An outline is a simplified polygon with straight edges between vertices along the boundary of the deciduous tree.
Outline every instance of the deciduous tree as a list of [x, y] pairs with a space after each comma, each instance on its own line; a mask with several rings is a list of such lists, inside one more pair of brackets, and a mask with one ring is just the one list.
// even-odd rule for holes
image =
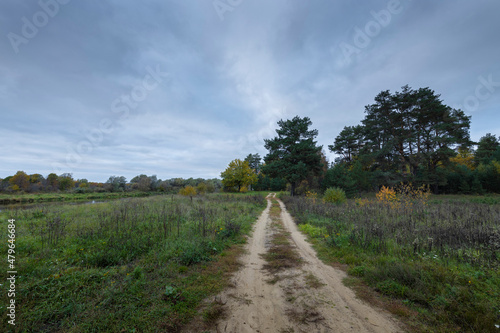
[[47, 189], [53, 191], [57, 190], [58, 189], [59, 177], [54, 173], [50, 173], [47, 177]]
[[152, 179], [146, 175], [142, 174], [140, 175], [135, 177], [131, 179], [131, 182], [134, 189], [138, 189], [138, 190], [146, 192], [151, 190]]
[[62, 191], [65, 191], [70, 189], [74, 187], [75, 183], [71, 173], [63, 173], [65, 174], [61, 174], [58, 178], [59, 189]]
[[29, 189], [29, 184], [30, 186], [29, 179], [30, 177], [23, 171], [18, 171], [9, 181], [10, 184], [15, 191], [19, 190], [26, 191]]
[[108, 180], [106, 182], [105, 188], [110, 191], [113, 192], [120, 191], [124, 191], [126, 186], [126, 178], [123, 176], [110, 176]]
[[179, 194], [185, 196], [189, 196], [192, 203], [193, 198], [197, 193], [195, 188], [193, 186], [189, 185], [187, 185], [179, 191]]
[[457, 164], [462, 165], [466, 167], [470, 170], [474, 170], [475, 168], [474, 158], [474, 154], [469, 148], [465, 147], [459, 147], [456, 156], [450, 158], [450, 161]]
[[254, 170], [249, 165], [248, 161], [243, 161], [239, 159], [234, 159], [236, 160], [231, 161], [225, 171], [221, 173], [222, 183], [227, 188], [231, 188], [235, 187], [240, 191], [242, 187], [247, 187], [257, 182], [257, 176]]

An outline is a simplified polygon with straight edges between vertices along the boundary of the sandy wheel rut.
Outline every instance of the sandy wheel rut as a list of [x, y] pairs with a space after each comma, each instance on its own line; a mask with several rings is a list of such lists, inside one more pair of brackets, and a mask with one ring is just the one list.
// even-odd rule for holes
[[269, 195], [267, 207], [256, 222], [253, 233], [246, 247], [247, 253], [240, 258], [243, 266], [233, 277], [233, 286], [217, 297], [224, 305], [226, 314], [210, 332], [232, 332], [236, 333], [253, 332], [398, 332], [403, 331], [395, 320], [387, 313], [371, 307], [355, 297], [354, 292], [342, 284], [345, 273], [321, 262], [305, 238], [298, 230], [282, 202]]

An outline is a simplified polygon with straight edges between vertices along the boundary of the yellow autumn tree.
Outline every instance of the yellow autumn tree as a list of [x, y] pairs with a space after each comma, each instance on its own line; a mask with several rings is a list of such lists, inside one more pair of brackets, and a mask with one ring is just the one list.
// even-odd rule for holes
[[23, 171], [18, 171], [9, 181], [11, 188], [15, 191], [21, 190], [25, 191], [29, 189], [29, 185], [30, 185], [29, 181], [30, 177]]
[[192, 203], [193, 198], [197, 193], [195, 188], [193, 186], [189, 185], [187, 186], [186, 186], [179, 191], [179, 194], [185, 196], [189, 196]]
[[233, 188], [237, 188], [238, 192], [249, 187], [257, 182], [258, 178], [254, 170], [250, 166], [248, 161], [243, 161], [239, 159], [234, 159], [236, 160], [231, 161], [225, 171], [221, 173], [222, 181], [223, 185], [228, 189]]
[[474, 154], [470, 150], [470, 149], [464, 147], [460, 147], [456, 156], [450, 158], [450, 161], [458, 164], [466, 166], [468, 169], [473, 170], [475, 169]]

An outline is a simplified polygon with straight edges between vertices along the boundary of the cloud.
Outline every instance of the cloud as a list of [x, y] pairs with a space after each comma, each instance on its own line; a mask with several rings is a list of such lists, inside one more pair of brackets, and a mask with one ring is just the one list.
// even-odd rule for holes
[[[495, 81], [500, 81], [500, 45], [495, 42], [500, 25], [496, 17], [500, 4], [485, 0], [470, 2], [400, 0], [402, 11], [391, 16], [390, 21], [371, 37], [369, 43], [347, 60], [340, 47], [343, 43], [355, 45], [354, 38], [358, 28], [362, 30], [377, 20], [373, 14], [389, 9], [390, 1], [364, 1], [330, 2], [318, 0], [302, 3], [286, 1], [244, 1], [220, 19], [211, 2], [150, 1], [146, 3], [127, 1], [88, 2], [70, 1], [32, 38], [15, 52], [6, 34], [10, 32], [22, 34], [23, 17], [30, 19], [41, 9], [38, 2], [6, 0], [0, 4], [0, 30], [5, 33], [0, 42], [0, 137], [4, 143], [0, 177], [10, 176], [18, 170], [48, 174], [58, 165], [58, 172], [73, 172], [76, 178], [104, 181], [111, 175], [124, 175], [129, 179], [140, 173], [157, 174], [159, 178], [184, 177], [217, 177], [232, 159], [243, 158], [250, 153], [266, 154], [262, 140], [274, 136], [277, 121], [298, 115], [310, 117], [319, 132], [318, 141], [326, 150], [344, 126], [357, 124], [364, 117], [364, 109], [382, 89], [398, 90], [407, 83], [414, 88], [429, 87], [441, 95], [446, 105], [463, 105], [466, 98], [474, 93], [480, 76], [492, 75]], [[486, 100], [481, 100], [473, 114], [471, 132], [474, 138], [498, 130], [499, 88]], [[151, 68], [158, 67], [169, 75], [133, 107], [126, 118], [112, 106], [140, 86]], [[101, 131], [103, 119], [113, 128], [107, 132]]]

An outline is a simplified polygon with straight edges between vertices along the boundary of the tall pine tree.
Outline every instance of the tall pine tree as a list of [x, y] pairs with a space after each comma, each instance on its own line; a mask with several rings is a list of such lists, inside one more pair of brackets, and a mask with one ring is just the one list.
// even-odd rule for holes
[[262, 168], [264, 174], [277, 178], [283, 178], [291, 184], [291, 196], [295, 194], [296, 185], [309, 176], [320, 172], [322, 167], [321, 158], [321, 152], [322, 146], [317, 146], [317, 142], [314, 140], [318, 134], [318, 130], [308, 130], [312, 123], [308, 117], [301, 118], [296, 116], [291, 120], [281, 121], [278, 122], [279, 127], [276, 131], [278, 136], [272, 139], [265, 139], [265, 147], [269, 152], [264, 158], [265, 164]]

